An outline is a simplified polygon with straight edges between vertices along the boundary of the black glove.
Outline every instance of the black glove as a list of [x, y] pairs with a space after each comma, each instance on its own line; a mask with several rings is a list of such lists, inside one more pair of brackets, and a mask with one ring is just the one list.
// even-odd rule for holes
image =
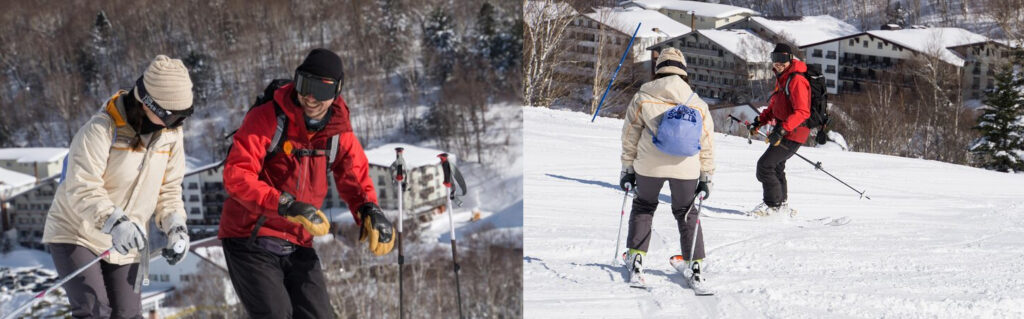
[[827, 143], [829, 139], [828, 138], [827, 133], [820, 130], [816, 136], [816, 143], [819, 145], [823, 145]]
[[290, 221], [301, 225], [313, 236], [321, 236], [329, 234], [330, 226], [324, 213], [309, 203], [294, 200], [294, 196], [286, 192], [282, 192], [279, 201], [278, 213]]
[[359, 208], [360, 219], [362, 224], [359, 241], [361, 242], [369, 239], [369, 248], [371, 252], [378, 256], [384, 255], [390, 252], [394, 245], [393, 237], [394, 227], [384, 215], [380, 207], [374, 203], [366, 203]]
[[620, 173], [620, 187], [625, 191], [628, 184], [630, 190], [635, 189], [636, 185], [636, 175], [632, 167], [628, 167], [628, 168]]
[[710, 175], [706, 173], [702, 172], [700, 176], [698, 184], [695, 193], [695, 195], [699, 194], [703, 192], [705, 194], [701, 198], [703, 201], [709, 198], [711, 186]]
[[768, 136], [767, 143], [772, 146], [778, 146], [781, 142], [783, 138], [787, 133], [785, 130], [780, 127], [781, 128], [779, 128], [775, 130]]
[[319, 223], [323, 222], [319, 217], [317, 213], [317, 208], [312, 205], [311, 204], [295, 200], [294, 196], [286, 192], [282, 192], [279, 201], [278, 211], [280, 215], [287, 217], [304, 217], [315, 223]]
[[753, 122], [747, 125], [748, 133], [749, 131], [750, 136], [755, 136], [758, 134], [757, 132], [762, 125], [759, 121], [759, 118], [755, 118]]

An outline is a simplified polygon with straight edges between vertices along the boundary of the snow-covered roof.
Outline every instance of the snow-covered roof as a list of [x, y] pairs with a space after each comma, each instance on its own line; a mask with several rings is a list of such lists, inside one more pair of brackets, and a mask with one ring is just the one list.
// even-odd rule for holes
[[30, 175], [25, 174], [18, 172], [13, 171], [0, 168], [0, 190], [8, 189], [15, 189], [30, 185], [36, 181], [36, 178]]
[[[397, 143], [391, 143], [366, 151], [365, 153], [370, 165], [383, 166], [388, 167], [395, 161], [396, 157], [395, 147], [404, 147], [403, 155], [406, 165], [412, 168], [441, 163], [438, 154], [444, 153], [444, 151], [405, 144]], [[455, 155], [449, 153], [449, 159], [455, 161]]]
[[68, 148], [53, 148], [39, 147], [37, 148], [0, 148], [0, 160], [15, 160], [19, 163], [52, 162], [62, 160], [63, 158], [68, 152]]
[[[596, 8], [594, 12], [584, 15], [591, 19], [612, 27], [619, 31], [631, 36], [637, 29], [638, 22], [642, 24], [637, 33], [636, 38], [663, 37], [675, 37], [692, 31], [689, 27], [655, 10], [647, 10], [635, 7], [627, 8], [603, 8]], [[660, 32], [653, 31], [656, 27]]]
[[784, 34], [798, 46], [802, 47], [807, 45], [816, 44], [842, 37], [855, 34], [862, 32], [854, 26], [843, 21], [828, 15], [821, 15], [819, 16], [807, 16], [803, 17], [799, 20], [773, 20], [762, 17], [752, 17], [751, 20], [771, 31], [773, 34]]
[[[697, 30], [696, 32], [748, 62], [770, 62], [770, 51], [773, 45], [748, 30], [741, 29], [739, 30]], [[686, 53], [685, 48], [683, 48], [684, 56]]]
[[956, 66], [963, 66], [964, 62], [963, 58], [953, 51], [947, 48], [989, 41], [987, 37], [959, 28], [930, 28], [925, 29], [882, 30], [872, 30], [866, 32], [873, 36], [887, 40], [907, 48], [918, 52], [927, 54], [938, 53], [940, 59]]
[[759, 13], [750, 9], [729, 5], [694, 1], [672, 0], [635, 0], [630, 2], [646, 9], [656, 10], [663, 9], [678, 11], [693, 11], [696, 15], [701, 16], [720, 18], [724, 18], [741, 14], [758, 15]]

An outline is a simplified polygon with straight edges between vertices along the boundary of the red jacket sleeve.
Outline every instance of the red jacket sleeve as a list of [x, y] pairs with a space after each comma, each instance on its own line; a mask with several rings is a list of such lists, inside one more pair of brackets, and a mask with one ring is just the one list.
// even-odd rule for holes
[[365, 203], [374, 203], [378, 202], [373, 182], [369, 176], [369, 165], [364, 150], [353, 132], [346, 132], [339, 135], [339, 158], [335, 160], [332, 169], [339, 196], [347, 203], [356, 222], [361, 225], [357, 209]]
[[268, 215], [276, 216], [280, 191], [258, 178], [263, 166], [263, 161], [268, 147], [277, 124], [272, 108], [267, 107], [249, 112], [238, 130], [233, 137], [233, 144], [225, 162], [223, 177], [225, 188], [228, 194], [239, 202], [250, 212], [261, 212]]
[[793, 76], [789, 86], [790, 95], [788, 101], [794, 112], [788, 116], [782, 124], [782, 128], [787, 132], [792, 132], [809, 118], [810, 114], [810, 86], [808, 80], [803, 76]]

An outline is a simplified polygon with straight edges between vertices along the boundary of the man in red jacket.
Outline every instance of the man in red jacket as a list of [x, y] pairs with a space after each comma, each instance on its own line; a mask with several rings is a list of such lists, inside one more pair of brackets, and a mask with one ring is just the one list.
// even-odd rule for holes
[[[247, 114], [233, 139], [233, 145], [225, 163], [223, 178], [229, 197], [224, 204], [219, 231], [232, 285], [251, 318], [332, 318], [333, 314], [318, 256], [312, 245], [312, 236], [327, 233], [327, 219], [319, 209], [328, 192], [328, 178], [333, 174], [339, 195], [347, 204], [361, 230], [361, 240], [369, 238], [369, 249], [379, 256], [391, 251], [393, 228], [377, 204], [377, 197], [369, 175], [367, 158], [351, 127], [348, 108], [340, 95], [343, 78], [341, 58], [327, 49], [314, 49], [295, 71], [294, 82], [276, 90], [271, 101], [255, 107]], [[271, 145], [276, 133], [280, 137], [277, 145]]]
[[[784, 215], [795, 216], [796, 211], [788, 207], [787, 184], [784, 170], [786, 161], [795, 154], [801, 145], [806, 142], [810, 130], [802, 124], [810, 117], [810, 85], [806, 77], [801, 75], [807, 71], [807, 65], [796, 57], [796, 50], [793, 46], [779, 42], [771, 54], [773, 71], [777, 74], [775, 89], [770, 99], [768, 106], [749, 127], [752, 135], [756, 135], [759, 128], [766, 124], [774, 122], [774, 126], [767, 138], [768, 148], [758, 161], [756, 175], [763, 188], [763, 202], [750, 213], [761, 216], [776, 215]], [[788, 95], [786, 88], [788, 83]]]

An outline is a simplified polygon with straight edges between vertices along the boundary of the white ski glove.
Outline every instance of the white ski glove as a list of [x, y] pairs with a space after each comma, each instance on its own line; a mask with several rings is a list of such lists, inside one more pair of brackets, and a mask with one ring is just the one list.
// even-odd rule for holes
[[114, 212], [106, 221], [101, 231], [112, 236], [112, 245], [114, 249], [122, 255], [126, 255], [133, 249], [141, 250], [146, 248], [146, 242], [145, 233], [142, 227], [130, 220], [121, 208], [115, 208]]
[[188, 254], [190, 243], [190, 239], [185, 225], [177, 224], [179, 225], [172, 226], [167, 235], [168, 239], [167, 246], [163, 249], [162, 254], [170, 265], [175, 265], [185, 259]]

